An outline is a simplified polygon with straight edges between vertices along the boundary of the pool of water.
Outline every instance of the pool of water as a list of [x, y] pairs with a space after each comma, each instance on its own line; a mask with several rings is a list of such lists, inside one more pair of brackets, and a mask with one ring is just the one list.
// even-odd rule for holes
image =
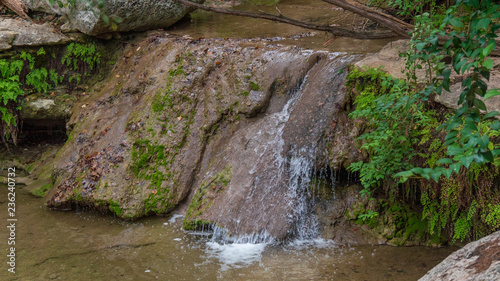
[[[194, 38], [252, 38], [256, 37], [265, 38], [275, 38], [277, 43], [288, 44], [310, 49], [338, 52], [361, 53], [371, 53], [379, 51], [382, 47], [397, 38], [370, 40], [363, 40], [348, 38], [338, 38], [325, 45], [332, 37], [328, 33], [310, 30], [282, 23], [278, 23], [267, 20], [220, 14], [198, 10], [192, 13], [190, 17], [168, 28], [167, 32], [180, 35], [188, 35]], [[349, 12], [340, 11], [331, 5], [321, 1], [291, 0], [269, 1], [246, 1], [233, 9], [255, 12], [264, 12], [279, 15], [280, 11], [284, 16], [311, 23], [326, 25], [333, 25], [349, 29], [365, 25], [365, 20], [361, 17]], [[272, 3], [266, 5], [261, 3]]]
[[[44, 199], [35, 198], [25, 193], [21, 185], [17, 187], [16, 205], [16, 274], [7, 273], [7, 256], [3, 255], [1, 280], [189, 280], [399, 280], [417, 280], [456, 248], [399, 247], [377, 246], [350, 247], [322, 240], [296, 241], [287, 245], [253, 244], [219, 244], [211, 240], [207, 233], [189, 233], [181, 229], [182, 217], [176, 214], [165, 217], [153, 217], [131, 222], [84, 210], [61, 212], [44, 208]], [[0, 185], [0, 220], [3, 224], [0, 241], [2, 253], [8, 253], [7, 238], [7, 186]]]

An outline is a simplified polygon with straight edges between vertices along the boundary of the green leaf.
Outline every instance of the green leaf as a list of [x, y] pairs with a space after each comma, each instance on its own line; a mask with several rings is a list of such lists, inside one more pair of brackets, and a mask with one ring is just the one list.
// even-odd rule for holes
[[483, 49], [482, 53], [485, 57], [489, 55], [494, 47], [495, 47], [495, 43], [494, 41], [491, 43]]
[[488, 119], [496, 116], [500, 114], [498, 111], [493, 111], [491, 112], [490, 112], [485, 115], [484, 115], [483, 119]]
[[484, 66], [479, 68], [479, 72], [485, 79], [489, 81], [490, 77], [490, 71], [486, 66], [485, 68]]
[[447, 158], [443, 158], [439, 160], [435, 163], [438, 164], [450, 164], [454, 162], [451, 159]]
[[494, 122], [491, 124], [491, 129], [494, 130], [500, 130], [500, 123], [498, 120]]
[[411, 171], [402, 171], [404, 172], [400, 172], [394, 175], [396, 177], [402, 177], [407, 178], [414, 175], [415, 174]]
[[477, 24], [478, 27], [484, 29], [482, 30], [487, 30], [490, 23], [491, 23], [491, 19], [489, 18], [484, 18], [480, 20], [479, 20]]
[[[461, 72], [462, 66], [466, 63], [467, 63], [468, 60], [464, 58], [465, 59], [460, 60], [455, 66], [455, 70], [457, 73]], [[462, 73], [464, 72], [463, 70]]]
[[448, 146], [447, 153], [449, 155], [462, 155], [464, 151], [461, 147], [455, 144], [456, 145], [452, 145]]
[[436, 182], [438, 182], [439, 178], [441, 177], [442, 173], [441, 171], [433, 171], [435, 172], [431, 172], [430, 175], [432, 179]]
[[459, 131], [452, 131], [448, 132], [448, 133], [445, 138], [445, 141], [453, 138], [457, 136], [458, 132]]
[[425, 171], [421, 168], [417, 167], [418, 168], [414, 168], [411, 170], [410, 171], [416, 174], [423, 174], [424, 172]]
[[482, 148], [486, 148], [484, 149], [488, 148], [489, 141], [489, 137], [486, 135], [484, 135], [478, 138], [476, 138], [478, 143], [481, 149]]
[[106, 14], [102, 14], [102, 20], [104, 21], [105, 25], [109, 25], [110, 21], [108, 16]]
[[463, 124], [461, 119], [457, 119], [453, 120], [447, 127], [446, 130], [451, 131], [455, 129]]
[[420, 42], [422, 43], [418, 43], [415, 45], [417, 50], [419, 51], [423, 51], [422, 50], [425, 46], [427, 43], [425, 42]]
[[472, 163], [473, 157], [474, 156], [468, 155], [470, 156], [461, 157], [460, 159], [460, 163], [461, 163], [467, 168], [469, 168], [470, 164]]
[[444, 170], [443, 171], [443, 176], [444, 174], [447, 178], [448, 179], [450, 178], [453, 171], [452, 169], [446, 169]]
[[493, 60], [491, 58], [483, 62], [483, 66], [490, 70], [493, 68], [493, 64], [494, 64]]
[[122, 18], [118, 16], [115, 16], [111, 19], [117, 24], [121, 24], [123, 22], [123, 18]]
[[483, 155], [485, 159], [486, 158], [489, 162], [494, 162], [494, 157], [491, 151], [487, 151], [483, 153], [482, 152], [482, 157]]
[[494, 89], [487, 91], [484, 97], [485, 101], [486, 100], [492, 97], [500, 95], [500, 91], [497, 91], [500, 89]]
[[449, 92], [450, 92], [450, 87], [449, 89], [450, 84], [449, 86], [450, 81], [449, 79], [445, 79], [442, 81], [442, 85], [445, 90]]
[[486, 108], [486, 104], [485, 106], [484, 102], [479, 99], [475, 99], [474, 102], [474, 106], [479, 109], [482, 110], [486, 111], [487, 110]]
[[463, 24], [461, 20], [460, 19], [453, 17], [455, 18], [453, 18], [450, 20], [450, 24], [454, 26], [455, 27], [459, 28], [463, 27]]

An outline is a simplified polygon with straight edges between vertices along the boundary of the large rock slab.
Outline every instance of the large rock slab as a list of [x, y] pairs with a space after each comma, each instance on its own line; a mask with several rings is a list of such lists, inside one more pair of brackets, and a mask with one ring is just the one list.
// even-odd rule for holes
[[312, 211], [307, 205], [309, 183], [312, 176], [328, 166], [327, 138], [333, 131], [332, 120], [350, 99], [342, 89], [346, 65], [355, 58], [340, 54], [331, 54], [269, 44], [264, 40], [226, 40], [222, 39], [196, 40], [157, 33], [136, 44], [130, 44], [124, 49], [124, 54], [106, 80], [88, 90], [88, 97], [75, 106], [67, 128], [74, 128], [66, 144], [60, 151], [55, 161], [55, 188], [49, 195], [48, 206], [65, 208], [77, 205], [113, 211], [119, 217], [134, 218], [157, 213], [166, 213], [176, 210], [186, 213], [185, 224], [187, 228], [221, 226], [235, 237], [255, 234], [278, 239], [284, 239], [302, 233], [299, 229], [316, 229], [306, 225], [315, 221], [314, 216], [306, 217]]
[[418, 281], [432, 281], [436, 280], [447, 281], [459, 281], [472, 280], [493, 281], [500, 280], [500, 231], [496, 232], [477, 241], [469, 243], [461, 249], [453, 253], [442, 262], [432, 269], [423, 277]]
[[72, 40], [68, 37], [55, 31], [49, 24], [37, 24], [24, 20], [0, 17], [0, 51], [9, 49], [13, 46], [32, 46], [55, 45], [68, 43]]

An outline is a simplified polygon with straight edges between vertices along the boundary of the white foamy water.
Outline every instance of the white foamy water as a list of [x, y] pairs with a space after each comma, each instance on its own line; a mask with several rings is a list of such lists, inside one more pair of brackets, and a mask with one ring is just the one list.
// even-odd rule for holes
[[173, 223], [175, 222], [177, 218], [181, 218], [185, 217], [183, 215], [175, 214], [169, 219], [169, 223]]
[[216, 242], [207, 242], [208, 249], [206, 250], [209, 257], [214, 257], [218, 259], [222, 264], [221, 270], [226, 270], [230, 268], [240, 268], [245, 267], [253, 263], [261, 261], [263, 251], [265, 250], [267, 243], [260, 243], [254, 244], [250, 243], [236, 244], [220, 244]]

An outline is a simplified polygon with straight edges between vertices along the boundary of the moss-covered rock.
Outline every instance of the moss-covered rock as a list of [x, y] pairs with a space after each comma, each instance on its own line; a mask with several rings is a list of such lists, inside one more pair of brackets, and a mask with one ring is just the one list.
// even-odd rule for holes
[[189, 230], [193, 230], [212, 223], [203, 220], [203, 214], [213, 203], [216, 197], [226, 189], [232, 178], [232, 165], [228, 165], [221, 171], [214, 176], [202, 182], [201, 186], [196, 191], [192, 199], [183, 222], [184, 229]]

